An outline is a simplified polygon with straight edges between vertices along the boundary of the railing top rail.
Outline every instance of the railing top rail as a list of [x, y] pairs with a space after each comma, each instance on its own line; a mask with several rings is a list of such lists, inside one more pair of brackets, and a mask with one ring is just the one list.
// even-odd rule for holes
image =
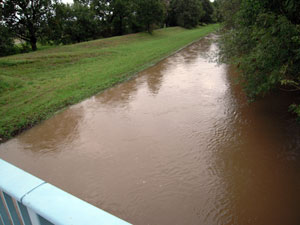
[[0, 189], [28, 207], [52, 223], [58, 225], [124, 225], [128, 225], [130, 224], [84, 201], [34, 176], [0, 159]]
[[46, 183], [44, 181], [16, 167], [1, 159], [0, 160], [0, 189], [1, 189], [15, 199], [20, 202], [24, 196], [35, 188], [39, 186], [44, 183]]

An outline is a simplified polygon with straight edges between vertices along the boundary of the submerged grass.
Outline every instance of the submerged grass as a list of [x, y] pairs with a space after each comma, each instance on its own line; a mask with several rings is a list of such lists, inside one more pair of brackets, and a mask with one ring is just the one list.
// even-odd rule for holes
[[132, 77], [136, 72], [156, 62], [162, 58], [184, 46], [214, 31], [218, 28], [217, 24], [190, 30], [177, 27], [157, 30], [151, 35], [144, 33], [133, 34], [105, 39], [97, 40], [78, 44], [51, 48], [35, 52], [0, 58], [0, 142], [4, 141], [39, 122], [52, 116], [55, 112], [80, 101], [114, 85]]

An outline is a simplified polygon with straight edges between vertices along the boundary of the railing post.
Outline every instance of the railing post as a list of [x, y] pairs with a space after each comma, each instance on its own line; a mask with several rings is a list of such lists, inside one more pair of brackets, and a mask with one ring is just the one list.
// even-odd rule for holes
[[22, 203], [18, 202], [17, 205], [18, 203], [18, 208], [21, 214], [23, 224], [26, 225], [32, 225], [28, 210], [27, 209]]
[[5, 193], [3, 193], [4, 198], [6, 205], [6, 206], [8, 210], [13, 223], [13, 225], [21, 225], [18, 215], [18, 214], [14, 205], [13, 201], [11, 197]]
[[4, 225], [8, 225], [11, 224], [10, 220], [9, 215], [6, 208], [3, 195], [2, 191], [0, 189], [0, 209], [1, 221]]
[[4, 221], [3, 223], [2, 218], [0, 214], [0, 225], [4, 225]]

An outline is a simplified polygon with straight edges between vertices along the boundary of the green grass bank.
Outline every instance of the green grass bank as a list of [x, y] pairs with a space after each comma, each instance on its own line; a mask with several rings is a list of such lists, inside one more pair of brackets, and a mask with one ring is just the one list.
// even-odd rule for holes
[[133, 76], [137, 72], [147, 67], [186, 45], [218, 29], [219, 25], [215, 24], [190, 30], [177, 27], [155, 30], [153, 34], [141, 33], [103, 39], [72, 45], [56, 47], [29, 53], [0, 58], [0, 142], [3, 142], [24, 130], [31, 127], [41, 121], [50, 117], [56, 112], [68, 106], [76, 103], [116, 84], [126, 80]]

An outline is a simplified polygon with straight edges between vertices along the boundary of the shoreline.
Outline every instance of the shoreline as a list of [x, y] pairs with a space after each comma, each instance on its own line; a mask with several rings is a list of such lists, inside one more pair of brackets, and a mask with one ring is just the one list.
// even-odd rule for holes
[[[6, 57], [0, 59], [0, 68], [8, 68], [13, 75], [21, 70], [25, 71], [25, 76], [16, 77], [26, 78], [27, 71], [30, 78], [32, 70], [37, 76], [31, 81], [34, 84], [30, 86], [30, 80], [27, 87], [15, 90], [12, 94], [16, 93], [17, 101], [13, 101], [3, 105], [2, 93], [0, 96], [0, 116], [2, 113], [2, 119], [0, 119], [0, 143], [3, 143], [49, 118], [71, 106], [102, 92], [107, 89], [134, 78], [141, 71], [152, 66], [196, 42], [219, 28], [219, 24], [214, 24], [190, 30], [187, 30], [179, 27], [156, 30], [152, 36], [144, 33], [133, 34], [98, 40], [71, 45], [53, 48], [39, 52], [17, 55]], [[41, 63], [44, 59], [49, 60], [49, 64], [62, 61], [62, 67], [54, 68], [55, 72], [65, 74], [69, 72], [70, 76], [65, 79], [60, 79], [59, 75], [53, 74], [52, 67], [46, 64], [43, 68], [43, 63]], [[52, 74], [44, 79], [47, 85], [39, 84], [40, 74], [45, 75]], [[107, 74], [105, 69], [99, 70], [102, 65], [108, 67]], [[29, 89], [37, 83], [37, 91]], [[8, 96], [9, 100], [10, 90], [4, 93], [4, 98]], [[97, 44], [101, 46], [98, 49], [93, 46]], [[28, 91], [32, 96], [26, 96]], [[0, 80], [3, 75], [0, 71]], [[91, 75], [85, 77], [85, 74]], [[78, 61], [76, 57], [80, 58]], [[129, 65], [125, 64], [126, 61]]]

